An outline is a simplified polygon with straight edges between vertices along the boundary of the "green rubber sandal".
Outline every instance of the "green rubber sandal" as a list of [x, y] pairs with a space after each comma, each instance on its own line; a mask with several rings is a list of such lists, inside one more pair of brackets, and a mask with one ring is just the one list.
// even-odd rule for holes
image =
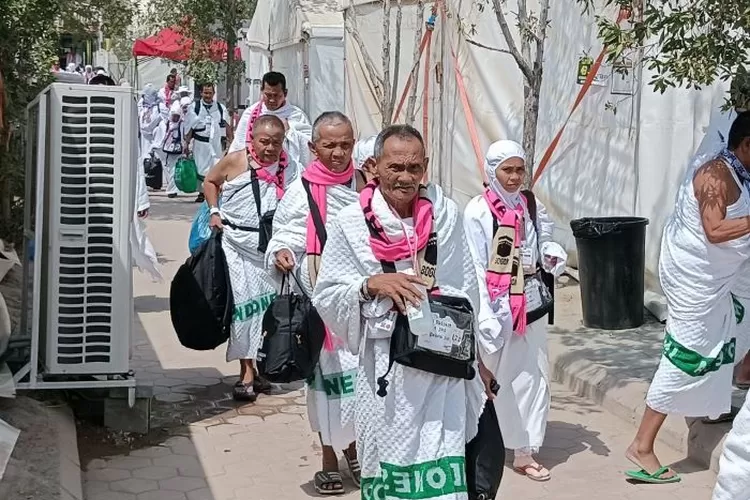
[[675, 473], [672, 477], [662, 478], [661, 476], [670, 470], [668, 466], [663, 466], [652, 474], [648, 474], [648, 472], [643, 469], [637, 470], [626, 471], [626, 476], [639, 482], [655, 484], [666, 484], [681, 482], [681, 477]]

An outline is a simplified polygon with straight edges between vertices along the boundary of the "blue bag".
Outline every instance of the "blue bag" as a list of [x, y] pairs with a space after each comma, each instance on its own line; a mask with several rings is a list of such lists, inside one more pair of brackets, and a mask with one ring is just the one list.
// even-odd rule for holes
[[209, 239], [211, 235], [211, 229], [209, 225], [210, 217], [210, 210], [208, 204], [205, 202], [200, 205], [194, 217], [189, 237], [189, 249], [191, 256], [200, 246], [200, 245]]

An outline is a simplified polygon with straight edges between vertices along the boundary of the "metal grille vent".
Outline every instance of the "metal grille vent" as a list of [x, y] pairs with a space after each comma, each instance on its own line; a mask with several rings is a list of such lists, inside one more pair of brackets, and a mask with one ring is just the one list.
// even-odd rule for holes
[[113, 97], [101, 96], [63, 95], [60, 164], [60, 214], [59, 286], [57, 362], [62, 365], [76, 365], [90, 363], [109, 363], [111, 358], [113, 323], [114, 228], [115, 206], [115, 124], [116, 102]]

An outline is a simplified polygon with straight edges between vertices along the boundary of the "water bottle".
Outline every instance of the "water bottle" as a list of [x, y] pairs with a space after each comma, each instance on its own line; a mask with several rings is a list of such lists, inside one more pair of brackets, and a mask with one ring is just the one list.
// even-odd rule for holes
[[[434, 327], [431, 308], [429, 303], [426, 286], [414, 283], [413, 285], [423, 297], [418, 308], [412, 305], [407, 303], [406, 313], [411, 332], [417, 336], [430, 333]], [[411, 268], [402, 273], [414, 276], [415, 274]]]

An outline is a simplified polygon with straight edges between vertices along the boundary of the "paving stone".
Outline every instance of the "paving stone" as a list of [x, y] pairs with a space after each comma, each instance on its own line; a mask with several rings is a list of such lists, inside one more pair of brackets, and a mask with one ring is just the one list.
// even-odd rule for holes
[[152, 465], [152, 462], [150, 458], [142, 457], [126, 456], [124, 457], [117, 457], [111, 458], [108, 462], [108, 468], [131, 470], [147, 467]]
[[155, 466], [149, 466], [149, 467], [132, 471], [133, 477], [154, 480], [163, 480], [178, 476], [177, 468], [173, 467]]
[[137, 500], [136, 495], [129, 493], [121, 492], [107, 491], [105, 492], [95, 493], [90, 496], [87, 496], [86, 500]]
[[110, 483], [110, 489], [114, 491], [119, 491], [137, 494], [149, 491], [157, 490], [159, 486], [157, 482], [152, 480], [140, 478], [130, 478], [121, 481], [117, 481]]
[[105, 468], [107, 469], [97, 469], [86, 471], [86, 479], [89, 480], [110, 482], [127, 479], [131, 477], [130, 471], [121, 469]]
[[137, 457], [156, 458], [164, 456], [171, 454], [170, 448], [159, 446], [150, 447], [131, 451], [129, 456]]
[[159, 482], [159, 486], [161, 489], [188, 492], [202, 488], [206, 488], [207, 484], [204, 479], [191, 477], [178, 477], [165, 480]]
[[140, 494], [137, 496], [137, 500], [186, 500], [187, 498], [184, 492], [177, 491], [163, 490], [156, 491], [152, 491]]
[[87, 480], [84, 486], [84, 490], [86, 497], [89, 497], [96, 493], [99, 493], [109, 491], [109, 482], [105, 481]]
[[167, 456], [153, 459], [154, 465], [180, 468], [183, 467], [188, 467], [199, 466], [200, 464], [197, 458], [191, 456], [179, 455], [169, 455]]

